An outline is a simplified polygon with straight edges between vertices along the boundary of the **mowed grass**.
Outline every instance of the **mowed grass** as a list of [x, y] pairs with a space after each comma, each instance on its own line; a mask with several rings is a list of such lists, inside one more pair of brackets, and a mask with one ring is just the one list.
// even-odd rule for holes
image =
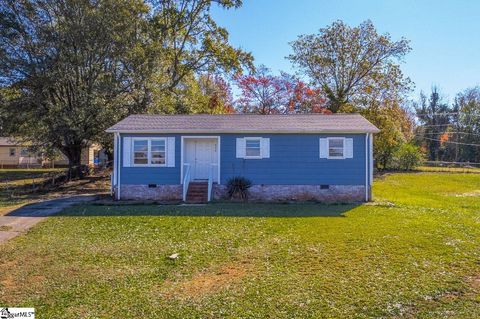
[[480, 174], [480, 167], [450, 167], [430, 166], [421, 166], [416, 169], [416, 170], [426, 172], [440, 172], [461, 173], [475, 173]]
[[[375, 202], [362, 205], [276, 204], [213, 204], [206, 206], [179, 206], [135, 205], [113, 206], [92, 205], [70, 208], [59, 216], [50, 218], [38, 225], [27, 234], [0, 246], [0, 305], [36, 307], [38, 318], [221, 318], [480, 318], [480, 175], [464, 174], [414, 173], [386, 175], [374, 183]], [[177, 259], [167, 258], [174, 253], [179, 254]]]

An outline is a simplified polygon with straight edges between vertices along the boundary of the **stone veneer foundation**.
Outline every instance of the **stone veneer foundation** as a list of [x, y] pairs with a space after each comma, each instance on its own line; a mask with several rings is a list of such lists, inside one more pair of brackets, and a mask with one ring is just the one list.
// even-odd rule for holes
[[[354, 202], [365, 201], [365, 185], [330, 185], [328, 189], [321, 189], [321, 185], [253, 185], [249, 190], [249, 200], [254, 201], [307, 201], [338, 202]], [[182, 185], [161, 185], [151, 188], [146, 185], [121, 185], [121, 198], [135, 200], [154, 200], [177, 201], [182, 200], [182, 194], [183, 190]], [[226, 185], [213, 184], [213, 199], [227, 199]]]
[[[312, 200], [326, 202], [359, 202], [365, 200], [365, 185], [330, 185], [329, 189], [321, 189], [320, 185], [253, 185], [249, 190], [249, 200], [254, 201], [308, 201]], [[148, 185], [122, 185], [121, 190], [121, 199], [146, 200], [154, 200], [177, 201], [182, 200], [182, 185], [157, 185], [157, 187], [148, 187]], [[213, 199], [227, 199], [227, 186], [214, 184], [213, 187]]]
[[182, 185], [158, 185], [155, 187], [150, 187], [147, 185], [121, 185], [120, 191], [121, 193], [121, 199], [132, 200], [150, 200], [173, 201], [177, 201], [182, 200], [182, 194], [183, 190]]
[[[328, 189], [321, 189], [321, 185], [253, 185], [249, 190], [249, 200], [254, 201], [307, 201], [338, 202], [357, 202], [365, 200], [365, 185], [330, 185]], [[215, 199], [222, 199], [226, 198], [226, 185], [214, 185], [214, 193], [213, 195]]]

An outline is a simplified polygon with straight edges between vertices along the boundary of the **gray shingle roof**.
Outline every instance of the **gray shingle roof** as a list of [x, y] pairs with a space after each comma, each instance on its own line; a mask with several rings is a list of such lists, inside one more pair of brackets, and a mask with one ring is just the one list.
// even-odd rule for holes
[[22, 145], [22, 143], [20, 143], [9, 137], [0, 137], [0, 146], [13, 146]]
[[210, 115], [199, 114], [197, 115], [131, 115], [109, 128], [106, 132], [171, 133], [290, 133], [374, 133], [380, 132], [377, 128], [362, 116], [358, 114], [313, 114], [291, 115], [258, 115], [244, 114]]

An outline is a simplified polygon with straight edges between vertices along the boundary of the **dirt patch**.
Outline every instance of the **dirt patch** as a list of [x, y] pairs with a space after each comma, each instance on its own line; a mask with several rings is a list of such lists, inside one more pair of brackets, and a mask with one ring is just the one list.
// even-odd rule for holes
[[168, 298], [199, 298], [228, 288], [232, 285], [241, 281], [245, 277], [252, 274], [253, 264], [247, 260], [225, 263], [218, 267], [213, 267], [206, 271], [195, 274], [189, 279], [176, 282], [174, 281], [166, 281], [165, 284], [166, 292], [164, 295]]
[[480, 190], [475, 190], [470, 192], [459, 194], [454, 194], [454, 196], [459, 197], [480, 197]]
[[468, 281], [471, 288], [476, 292], [480, 292], [480, 274], [477, 275], [472, 277], [470, 277]]
[[0, 227], [0, 231], [8, 231], [12, 230], [12, 227], [11, 226], [1, 225]]

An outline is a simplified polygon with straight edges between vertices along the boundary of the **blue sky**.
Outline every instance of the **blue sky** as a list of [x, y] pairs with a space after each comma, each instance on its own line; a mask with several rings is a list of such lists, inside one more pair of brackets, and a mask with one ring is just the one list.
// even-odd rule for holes
[[295, 40], [298, 35], [316, 33], [320, 28], [328, 25], [339, 18], [350, 25], [356, 25], [369, 18], [380, 33], [389, 32], [394, 40], [403, 36], [411, 41], [412, 50], [405, 59], [401, 70], [415, 82], [414, 98], [420, 90], [429, 91], [433, 85], [439, 86], [442, 92], [447, 98], [452, 99], [456, 93], [466, 88], [480, 84], [480, 1], [474, 0], [312, 0], [244, 0], [243, 6], [236, 10], [223, 10], [215, 7], [212, 12], [217, 23], [229, 30], [231, 43], [253, 53], [257, 65], [264, 64], [274, 71], [282, 70], [293, 73], [291, 63], [284, 58], [292, 52], [288, 42]]

